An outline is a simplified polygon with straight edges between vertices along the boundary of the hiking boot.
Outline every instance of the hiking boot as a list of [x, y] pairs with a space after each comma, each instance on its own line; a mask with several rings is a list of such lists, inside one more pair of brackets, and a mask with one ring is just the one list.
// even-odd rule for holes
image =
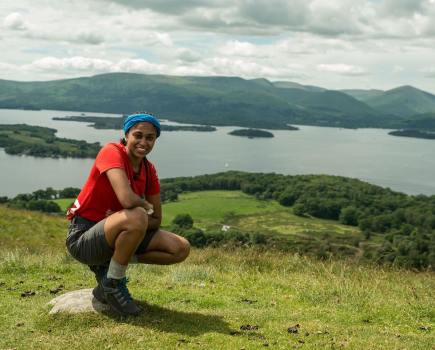
[[114, 311], [122, 316], [128, 316], [130, 315], [135, 316], [139, 315], [142, 310], [136, 305], [131, 296], [127, 287], [127, 278], [120, 279], [120, 280], [104, 277], [101, 282], [101, 286], [104, 294], [105, 299]]
[[108, 269], [109, 267], [106, 265], [88, 265], [91, 270], [92, 271], [94, 272], [97, 283], [99, 283], [100, 285], [101, 280], [107, 275]]
[[108, 266], [104, 265], [93, 265], [88, 267], [94, 272], [97, 283], [97, 285], [92, 291], [93, 296], [100, 302], [104, 304], [107, 304], [107, 300], [106, 300], [101, 282], [106, 275], [108, 270]]
[[99, 302], [103, 304], [107, 304], [107, 302], [102, 285], [100, 284], [98, 284], [92, 291], [92, 293], [95, 299], [99, 301]]

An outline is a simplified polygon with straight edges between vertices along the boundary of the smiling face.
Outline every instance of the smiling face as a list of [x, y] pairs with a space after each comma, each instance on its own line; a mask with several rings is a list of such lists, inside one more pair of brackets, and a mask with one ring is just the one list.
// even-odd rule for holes
[[146, 122], [139, 122], [130, 129], [125, 136], [126, 142], [127, 153], [133, 164], [138, 164], [153, 149], [157, 136], [156, 130], [154, 126], [150, 123]]

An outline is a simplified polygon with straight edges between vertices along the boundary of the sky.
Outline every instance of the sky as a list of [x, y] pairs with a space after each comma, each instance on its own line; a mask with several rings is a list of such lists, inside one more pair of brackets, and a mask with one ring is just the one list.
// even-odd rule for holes
[[0, 0], [0, 79], [26, 81], [64, 79], [114, 72], [200, 76], [239, 76], [247, 79], [264, 78], [274, 81], [290, 81], [333, 89], [379, 89], [386, 90], [403, 85], [411, 85], [435, 94], [435, 0], [147, 0], [20, 0], [10, 1]]

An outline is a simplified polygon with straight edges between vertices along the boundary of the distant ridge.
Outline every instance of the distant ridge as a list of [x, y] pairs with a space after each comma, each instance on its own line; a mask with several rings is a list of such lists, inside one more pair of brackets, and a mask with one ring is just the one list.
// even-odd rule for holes
[[401, 87], [383, 92], [379, 90], [329, 90], [319, 87], [284, 81], [272, 82], [266, 79], [245, 79], [238, 77], [207, 77], [152, 75], [129, 73], [110, 73], [87, 77], [41, 82], [19, 82], [7, 80], [0, 80], [0, 108], [45, 109], [126, 114], [140, 110], [151, 111], [164, 118], [179, 122], [209, 125], [228, 125], [254, 128], [279, 129], [286, 129], [288, 124], [331, 126], [356, 128], [363, 127], [400, 128], [404, 126], [406, 121], [421, 113], [435, 113], [435, 96], [424, 91], [408, 86]]
[[392, 89], [366, 99], [365, 102], [371, 107], [381, 111], [399, 116], [404, 117], [425, 113], [435, 112], [435, 96], [429, 93], [408, 85]]

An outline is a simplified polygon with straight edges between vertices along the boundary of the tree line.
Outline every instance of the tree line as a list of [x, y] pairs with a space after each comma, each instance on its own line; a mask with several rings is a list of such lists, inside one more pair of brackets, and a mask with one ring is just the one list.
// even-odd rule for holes
[[[181, 177], [161, 180], [161, 194], [163, 202], [177, 201], [179, 193], [185, 192], [209, 190], [238, 190], [263, 200], [276, 200], [284, 206], [292, 207], [294, 214], [304, 217], [313, 217], [338, 221], [342, 224], [359, 227], [368, 243], [372, 242], [372, 249], [364, 250], [365, 257], [372, 261], [422, 269], [435, 267], [435, 196], [416, 195], [412, 196], [397, 192], [355, 179], [336, 176], [316, 175], [298, 175], [294, 176], [277, 174], [231, 172], [191, 177]], [[60, 209], [55, 202], [47, 203], [56, 198], [75, 198], [80, 190], [73, 187], [57, 191], [50, 188], [27, 194], [21, 194], [11, 199], [0, 197], [0, 202], [6, 202], [12, 207], [59, 213]], [[266, 239], [260, 233], [242, 238], [251, 242], [262, 242]], [[287, 242], [272, 240], [275, 247], [284, 246], [288, 248]], [[334, 252], [334, 245], [324, 244], [325, 253]], [[203, 243], [208, 240], [214, 244], [220, 239], [215, 237], [201, 238]], [[201, 234], [194, 230], [196, 236]], [[353, 242], [357, 245], [361, 242]]]
[[179, 193], [186, 191], [217, 190], [239, 190], [263, 200], [275, 199], [285, 206], [292, 207], [295, 214], [301, 216], [310, 216], [318, 218], [336, 220], [346, 225], [358, 226], [369, 241], [374, 234], [381, 235], [382, 241], [377, 250], [368, 250], [367, 258], [382, 263], [391, 263], [406, 267], [425, 268], [435, 266], [435, 196], [411, 196], [355, 179], [336, 176], [316, 175], [303, 175], [257, 174], [238, 172], [228, 172], [209, 175], [169, 179], [162, 181], [162, 198], [167, 201], [176, 200]]

